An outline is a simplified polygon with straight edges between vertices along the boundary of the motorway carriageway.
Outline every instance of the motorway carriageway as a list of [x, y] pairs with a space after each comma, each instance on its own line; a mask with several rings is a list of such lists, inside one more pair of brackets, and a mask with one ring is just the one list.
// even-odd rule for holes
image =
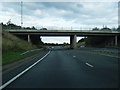
[[118, 88], [118, 65], [119, 63], [118, 58], [114, 57], [107, 56], [96, 54], [85, 52], [78, 50], [54, 50], [50, 51], [41, 58], [41, 56], [37, 61], [37, 62], [28, 67], [26, 71], [24, 70], [23, 69], [22, 74], [20, 73], [12, 78], [10, 79], [13, 81], [6, 81], [6, 83], [2, 86], [5, 88]]

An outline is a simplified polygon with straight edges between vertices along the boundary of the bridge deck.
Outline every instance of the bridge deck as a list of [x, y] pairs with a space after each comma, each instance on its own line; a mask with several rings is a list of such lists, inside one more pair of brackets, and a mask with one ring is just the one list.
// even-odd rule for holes
[[85, 30], [5, 30], [11, 33], [15, 34], [19, 35], [17, 34], [20, 34], [24, 35], [22, 34], [26, 35], [24, 34], [36, 35], [51, 36], [68, 36], [73, 35], [82, 36], [97, 35], [105, 35], [109, 36], [114, 35], [112, 36], [116, 35], [120, 35], [120, 32], [116, 31], [99, 31]]

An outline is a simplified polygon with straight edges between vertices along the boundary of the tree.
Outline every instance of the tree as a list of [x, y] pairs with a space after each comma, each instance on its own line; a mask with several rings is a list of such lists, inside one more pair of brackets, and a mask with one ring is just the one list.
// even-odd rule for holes
[[3, 24], [3, 28], [6, 29], [21, 29], [21, 26], [16, 25], [12, 23], [6, 23], [8, 24]]
[[91, 30], [93, 31], [99, 31], [99, 28], [96, 27]]
[[39, 30], [47, 30], [47, 28], [42, 28]]
[[118, 30], [114, 27], [110, 30], [114, 31]]
[[26, 27], [25, 29], [30, 29], [28, 30], [32, 29], [30, 27]]
[[79, 40], [78, 43], [86, 41], [85, 40], [85, 38], [83, 38]]
[[120, 31], [120, 24], [117, 29], [117, 31]]
[[63, 45], [63, 46], [70, 45], [68, 43], [64, 42]]
[[106, 26], [102, 28], [101, 31], [111, 31], [111, 29]]
[[33, 25], [31, 29], [36, 30], [36, 29]]

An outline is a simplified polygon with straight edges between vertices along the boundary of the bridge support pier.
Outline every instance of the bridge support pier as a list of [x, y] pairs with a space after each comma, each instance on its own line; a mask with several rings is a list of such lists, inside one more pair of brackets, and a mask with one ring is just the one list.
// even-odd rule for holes
[[0, 23], [0, 27], [1, 33], [3, 28], [3, 23]]
[[116, 41], [118, 41], [117, 38], [118, 36], [116, 34], [115, 39], [115, 46], [117, 47], [118, 42]]
[[29, 33], [28, 35], [28, 42], [30, 43], [31, 42], [30, 35]]
[[70, 35], [70, 47], [71, 49], [75, 49], [76, 47], [76, 38], [77, 40], [76, 35], [72, 35], [71, 37]]

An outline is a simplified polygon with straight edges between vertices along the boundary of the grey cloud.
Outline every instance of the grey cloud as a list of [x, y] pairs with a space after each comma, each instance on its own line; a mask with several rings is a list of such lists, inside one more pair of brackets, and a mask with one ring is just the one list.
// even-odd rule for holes
[[78, 9], [83, 7], [82, 4], [78, 4], [75, 2], [44, 2], [42, 3], [45, 7], [50, 8], [55, 8], [59, 10], [66, 10], [76, 12], [78, 12]]
[[[23, 15], [34, 15], [34, 11], [36, 10], [40, 10], [53, 16], [59, 17], [58, 16], [63, 18], [64, 19], [68, 20], [73, 19], [79, 15], [76, 15], [82, 11], [83, 10], [79, 10], [83, 7], [82, 4], [79, 4], [75, 2], [33, 2], [35, 3], [31, 2], [33, 3], [29, 2], [23, 2]], [[3, 4], [6, 8], [3, 10], [6, 11], [10, 9], [8, 8], [12, 8], [14, 9], [16, 13], [20, 14], [21, 13], [20, 9], [21, 11], [21, 6], [20, 2], [14, 2], [16, 3], [12, 2], [6, 2], [8, 3], [3, 3]], [[61, 10], [69, 11], [72, 12], [64, 15], [57, 14], [57, 10], [58, 11]], [[54, 10], [54, 12], [52, 12], [52, 8], [53, 9], [56, 9], [56, 11]], [[44, 16], [44, 15], [42, 16], [38, 16], [43, 18]]]
[[9, 11], [9, 9], [13, 9], [15, 12], [20, 14], [20, 8], [21, 10], [20, 3], [21, 2], [2, 2], [2, 5], [5, 7], [1, 10], [3, 11], [6, 12], [4, 11]]
[[[102, 22], [96, 21], [94, 20], [105, 18], [111, 18], [117, 15], [118, 14], [114, 12], [114, 9], [113, 6], [111, 10], [111, 6], [106, 3], [93, 3], [95, 4], [91, 3], [91, 4], [96, 6], [101, 4], [101, 5], [103, 4], [107, 6], [101, 6], [106, 8], [104, 9], [103, 7], [103, 11], [100, 7], [98, 8], [96, 8], [96, 7], [92, 9], [87, 8], [83, 7], [89, 3], [86, 3], [82, 4], [84, 3], [72, 2], [23, 2], [23, 16], [32, 16], [38, 18], [46, 18], [46, 15], [44, 14], [48, 14], [51, 17], [56, 17], [61, 19], [62, 18], [64, 20], [69, 22], [69, 21], [73, 20], [75, 22], [73, 23], [79, 24], [83, 24], [90, 25], [95, 24], [97, 23], [98, 25], [102, 24]], [[2, 3], [5, 8], [4, 7], [3, 11], [8, 11], [10, 7], [11, 8], [14, 9], [16, 13], [20, 14], [20, 2], [4, 2], [6, 3]], [[40, 15], [36, 15], [34, 14], [35, 10], [41, 10], [42, 12], [42, 14]], [[62, 14], [58, 13], [62, 10], [63, 10], [67, 12], [68, 13]], [[99, 10], [96, 10], [97, 9]]]
[[[34, 10], [43, 8], [41, 4], [38, 2], [39, 3], [34, 3], [30, 2], [32, 3], [28, 2], [23, 2], [23, 14], [26, 15], [32, 15]], [[4, 7], [2, 11], [9, 11], [9, 9], [13, 9], [16, 13], [21, 14], [21, 2], [3, 2], [2, 4], [5, 8]]]
[[[68, 21], [69, 20], [76, 19], [74, 18], [78, 17], [82, 10], [83, 5], [81, 4], [79, 4], [75, 2], [76, 3], [72, 2], [44, 2], [42, 3], [44, 6], [46, 10], [48, 8], [49, 9], [48, 11], [49, 14], [52, 14], [53, 15], [51, 16], [56, 16], [54, 15], [61, 17], [66, 20]], [[70, 13], [62, 14], [56, 12], [61, 10], [64, 10], [65, 11]], [[53, 11], [51, 9], [55, 10]], [[50, 12], [49, 10], [51, 10], [51, 11]], [[51, 12], [52, 11], [53, 12], [51, 13]]]
[[80, 4], [75, 5], [79, 8], [81, 8], [83, 6]]

